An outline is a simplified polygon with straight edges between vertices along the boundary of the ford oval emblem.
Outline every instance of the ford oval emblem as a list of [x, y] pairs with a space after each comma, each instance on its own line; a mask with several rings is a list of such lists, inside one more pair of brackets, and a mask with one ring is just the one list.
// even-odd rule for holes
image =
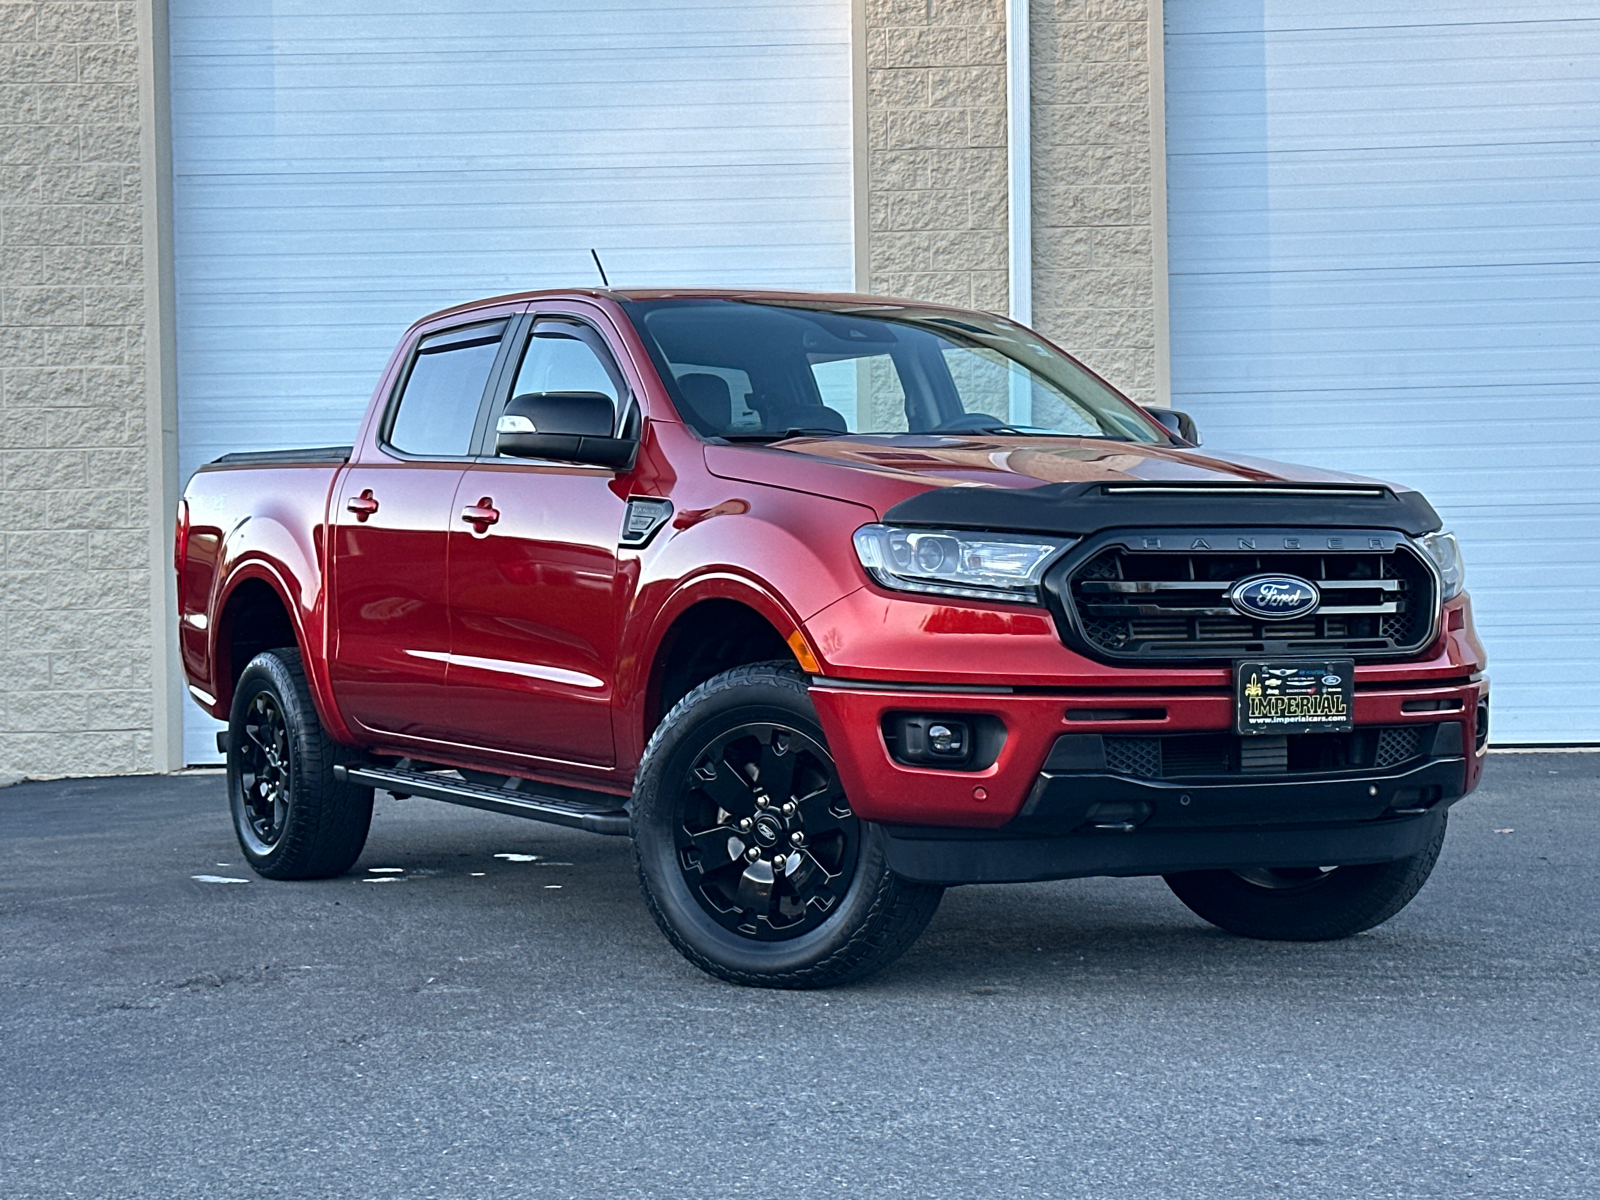
[[1228, 599], [1233, 608], [1245, 616], [1262, 621], [1280, 621], [1294, 619], [1309, 615], [1319, 606], [1321, 598], [1317, 587], [1307, 579], [1285, 574], [1263, 574], [1240, 580], [1228, 592]]

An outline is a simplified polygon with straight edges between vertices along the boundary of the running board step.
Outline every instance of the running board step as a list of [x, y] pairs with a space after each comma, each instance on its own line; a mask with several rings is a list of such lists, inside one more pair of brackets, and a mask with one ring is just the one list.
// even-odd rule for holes
[[[334, 777], [341, 781], [551, 823], [608, 835], [629, 836], [631, 829], [629, 814], [620, 807], [605, 808], [600, 805], [619, 799], [607, 793], [592, 792], [596, 802], [593, 807], [576, 801], [536, 795], [509, 788], [479, 784], [409, 769], [355, 764], [335, 764]], [[524, 781], [524, 786], [537, 789], [540, 785], [532, 781]]]

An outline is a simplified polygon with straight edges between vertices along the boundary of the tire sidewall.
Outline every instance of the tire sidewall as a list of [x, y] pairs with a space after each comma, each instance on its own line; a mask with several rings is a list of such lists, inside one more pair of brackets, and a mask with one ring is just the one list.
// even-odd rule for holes
[[887, 869], [883, 834], [877, 826], [860, 821], [859, 853], [854, 875], [844, 898], [820, 926], [792, 939], [765, 942], [739, 936], [718, 924], [697, 900], [678, 865], [674, 824], [681, 783], [709, 741], [742, 725], [766, 721], [790, 725], [826, 747], [825, 738], [802, 682], [795, 676], [775, 670], [717, 690], [692, 693], [666, 717], [648, 747], [636, 787], [632, 816], [635, 851], [642, 882], [669, 933], [692, 955], [736, 973], [757, 976], [784, 975], [806, 970], [845, 947], [871, 914]]
[[[302, 794], [305, 785], [307, 721], [292, 677], [276, 654], [268, 651], [251, 660], [237, 682], [230, 710], [226, 772], [231, 814], [241, 850], [253, 869], [268, 874], [288, 855], [304, 821]], [[245, 716], [255, 697], [264, 691], [273, 696], [282, 714], [288, 731], [289, 781], [285, 826], [276, 843], [264, 854], [254, 850], [245, 805], [240, 752]]]

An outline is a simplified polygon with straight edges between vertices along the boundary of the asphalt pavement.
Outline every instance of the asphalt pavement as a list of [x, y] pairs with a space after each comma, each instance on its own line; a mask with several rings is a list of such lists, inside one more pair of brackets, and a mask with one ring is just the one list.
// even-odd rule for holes
[[243, 868], [218, 774], [27, 783], [0, 790], [0, 1197], [632, 1197], [857, 1198], [1596, 1197], [1600, 1181], [1600, 754], [1493, 755], [1483, 789], [1456, 808], [1440, 865], [1416, 901], [1381, 929], [1338, 944], [1298, 945], [1241, 941], [1200, 923], [1154, 878], [951, 890], [927, 933], [897, 964], [864, 985], [813, 994], [743, 990], [707, 978], [672, 952], [644, 911], [626, 842], [418, 800], [380, 799], [366, 853], [349, 876], [319, 883], [269, 883]]

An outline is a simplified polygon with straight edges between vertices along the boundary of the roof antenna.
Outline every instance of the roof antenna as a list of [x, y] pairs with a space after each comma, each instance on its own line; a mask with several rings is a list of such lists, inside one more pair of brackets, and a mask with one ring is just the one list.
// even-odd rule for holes
[[602, 280], [603, 284], [608, 290], [610, 286], [606, 273], [596, 249], [591, 248], [591, 255]]

